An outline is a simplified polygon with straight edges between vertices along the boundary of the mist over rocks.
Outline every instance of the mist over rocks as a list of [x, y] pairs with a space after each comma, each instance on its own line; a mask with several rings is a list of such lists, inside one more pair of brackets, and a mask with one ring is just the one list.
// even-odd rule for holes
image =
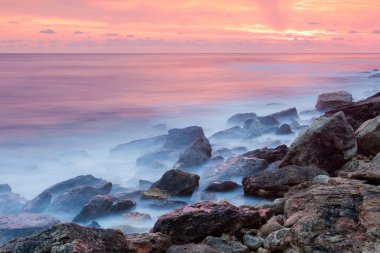
[[179, 168], [186, 169], [202, 165], [203, 164], [208, 161], [211, 157], [212, 152], [212, 148], [209, 141], [206, 137], [201, 137], [195, 141], [181, 153], [178, 160], [174, 166], [175, 168]]
[[13, 214], [18, 213], [22, 211], [22, 209], [27, 202], [27, 200], [19, 194], [13, 193], [11, 187], [7, 184], [0, 184], [0, 216], [2, 215]]
[[257, 114], [255, 113], [239, 113], [232, 116], [227, 120], [227, 124], [232, 125], [241, 125], [247, 120], [251, 119], [255, 119], [257, 116]]

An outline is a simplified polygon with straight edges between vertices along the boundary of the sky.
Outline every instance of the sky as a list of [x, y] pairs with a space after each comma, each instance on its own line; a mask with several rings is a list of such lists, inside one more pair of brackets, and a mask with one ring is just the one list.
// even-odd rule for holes
[[0, 0], [0, 53], [158, 53], [380, 53], [380, 1], [373, 0], [165, 0], [5, 0]]

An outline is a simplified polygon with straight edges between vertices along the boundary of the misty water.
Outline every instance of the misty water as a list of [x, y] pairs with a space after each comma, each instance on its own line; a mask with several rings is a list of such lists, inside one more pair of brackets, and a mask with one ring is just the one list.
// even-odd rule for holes
[[[132, 150], [122, 157], [110, 157], [110, 150], [118, 145], [133, 140], [166, 134], [169, 129], [196, 125], [202, 127], [207, 137], [218, 131], [228, 128], [225, 121], [234, 113], [253, 112], [262, 116], [295, 106], [300, 114], [300, 124], [306, 125], [319, 114], [301, 112], [314, 109], [318, 94], [331, 91], [344, 90], [351, 92], [357, 101], [380, 91], [380, 78], [370, 78], [374, 69], [379, 68], [380, 55], [374, 54], [161, 54], [0, 54], [0, 183], [9, 183], [14, 191], [30, 200], [51, 185], [79, 175], [91, 174], [132, 190], [137, 186], [140, 179], [154, 181], [160, 178], [165, 170], [136, 167], [136, 159], [148, 150]], [[295, 134], [283, 136], [265, 135], [244, 142], [238, 141], [211, 142], [215, 148], [229, 148], [244, 147], [249, 150], [266, 146], [274, 147], [280, 144], [290, 144], [297, 134], [297, 130]], [[218, 200], [226, 199], [237, 205], [266, 201], [261, 199], [244, 197], [242, 188], [227, 194], [217, 194]], [[147, 202], [139, 201], [135, 211], [152, 214], [153, 221], [141, 224], [129, 224], [145, 228], [150, 227], [155, 218], [168, 210], [152, 209]], [[110, 227], [122, 224], [122, 219], [100, 220], [101, 226]], [[200, 200], [199, 191], [190, 198], [180, 199], [188, 203]], [[58, 218], [68, 221], [73, 217], [57, 214]]]

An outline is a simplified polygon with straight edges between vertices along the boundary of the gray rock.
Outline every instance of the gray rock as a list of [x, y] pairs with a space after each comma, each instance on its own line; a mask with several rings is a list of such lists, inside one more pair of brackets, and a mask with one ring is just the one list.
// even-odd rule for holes
[[263, 239], [260, 237], [254, 236], [249, 234], [245, 234], [243, 237], [243, 241], [244, 245], [245, 245], [251, 250], [256, 250], [262, 246], [263, 244], [264, 239]]
[[282, 124], [279, 129], [276, 130], [276, 134], [280, 135], [284, 135], [291, 134], [293, 133], [289, 124]]
[[163, 148], [176, 149], [188, 146], [195, 141], [205, 136], [202, 128], [197, 126], [190, 126], [192, 127], [188, 127], [181, 129], [171, 129], [168, 131], [168, 135], [166, 141], [163, 146]]
[[22, 209], [27, 202], [27, 200], [20, 195], [12, 192], [9, 186], [5, 185], [3, 188], [3, 192], [0, 192], [0, 215], [15, 214], [21, 212]]
[[312, 181], [316, 183], [324, 184], [327, 185], [330, 178], [328, 175], [319, 175], [315, 177], [314, 177]]
[[222, 237], [215, 237], [209, 236], [204, 239], [202, 243], [206, 244], [213, 248], [214, 248], [220, 252], [231, 253], [248, 253], [249, 251], [248, 247], [237, 241], [232, 240], [228, 238]]
[[268, 235], [268, 236], [264, 241], [264, 248], [265, 248], [273, 252], [282, 252], [285, 250], [286, 250], [289, 245], [289, 243], [286, 237], [290, 235], [289, 229], [285, 228], [284, 228], [277, 231], [275, 231]]
[[132, 154], [141, 154], [145, 153], [150, 152], [163, 146], [163, 145], [166, 141], [167, 137], [167, 135], [160, 135], [151, 138], [135, 140], [124, 144], [121, 144], [117, 146], [110, 150], [110, 156], [113, 157], [124, 157], [129, 156]]
[[45, 191], [44, 191], [35, 198], [27, 203], [23, 209], [24, 212], [39, 213], [43, 213], [50, 204], [51, 202], [52, 196], [49, 192]]
[[325, 111], [335, 109], [339, 107], [344, 106], [350, 105], [353, 101], [352, 94], [345, 91], [338, 91], [334, 92], [321, 94], [318, 96], [318, 100], [316, 105], [316, 109], [321, 111]]
[[367, 156], [371, 155], [375, 156], [376, 154], [380, 152], [380, 116], [377, 117], [372, 119], [365, 122], [357, 129], [355, 133], [358, 146], [358, 152], [362, 154]]
[[258, 116], [254, 113], [240, 113], [232, 116], [227, 120], [227, 124], [234, 125], [241, 125], [247, 120], [256, 118]]
[[278, 120], [280, 122], [290, 122], [294, 120], [298, 120], [299, 118], [297, 110], [295, 107], [293, 107], [279, 112], [268, 115], [268, 116], [272, 116]]
[[212, 149], [208, 139], [206, 137], [202, 137], [194, 142], [181, 153], [179, 159], [175, 165], [174, 167], [179, 168], [185, 169], [199, 166], [203, 164], [208, 161], [211, 157]]

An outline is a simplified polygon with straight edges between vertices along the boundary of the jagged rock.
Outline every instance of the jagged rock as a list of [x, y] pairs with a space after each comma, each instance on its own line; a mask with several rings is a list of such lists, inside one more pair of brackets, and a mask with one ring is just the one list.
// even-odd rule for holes
[[151, 252], [158, 253], [163, 253], [167, 252], [167, 250], [171, 245], [171, 241], [169, 237], [163, 234], [159, 233], [145, 233], [141, 234], [130, 234], [126, 235], [126, 239], [129, 250], [128, 252], [131, 253], [147, 253]]
[[174, 245], [169, 248], [167, 252], [168, 253], [218, 253], [220, 252], [211, 247], [206, 244], [202, 243], [198, 244], [190, 243], [191, 244], [178, 245]]
[[260, 237], [251, 235], [249, 234], [244, 234], [243, 239], [243, 243], [251, 250], [256, 250], [262, 246], [263, 244], [264, 239]]
[[218, 192], [226, 192], [234, 190], [240, 187], [239, 186], [237, 183], [230, 181], [215, 181], [217, 182], [213, 182], [207, 186], [205, 190], [207, 191]]
[[12, 192], [12, 191], [11, 187], [7, 184], [3, 184], [1, 185], [0, 186], [0, 216], [2, 215], [15, 214], [19, 213], [27, 202], [27, 200], [20, 195]]
[[189, 173], [178, 169], [174, 169], [166, 172], [161, 178], [151, 186], [151, 190], [152, 189], [156, 188], [167, 193], [172, 196], [189, 196], [193, 194], [194, 190], [198, 187], [200, 178], [198, 175]]
[[190, 126], [192, 127], [188, 127], [181, 129], [171, 129], [168, 131], [168, 135], [166, 141], [163, 146], [163, 148], [176, 149], [188, 146], [195, 141], [205, 136], [202, 128], [197, 126]]
[[227, 120], [227, 124], [234, 125], [240, 125], [244, 123], [247, 120], [256, 118], [258, 116], [254, 113], [240, 113], [232, 116]]
[[108, 183], [103, 186], [98, 188], [86, 185], [87, 186], [82, 186], [66, 192], [56, 197], [50, 205], [49, 204], [48, 211], [51, 212], [61, 212], [74, 213], [78, 213], [87, 202], [91, 199], [97, 195], [107, 195], [111, 191], [112, 185], [111, 183]]
[[248, 157], [255, 157], [257, 158], [266, 160], [268, 164], [281, 160], [284, 158], [289, 148], [285, 145], [280, 145], [282, 146], [278, 146], [275, 148], [267, 148], [267, 147], [251, 151], [244, 154], [241, 156]]
[[334, 92], [321, 94], [318, 96], [318, 100], [316, 105], [316, 109], [321, 111], [325, 111], [335, 109], [339, 107], [344, 106], [350, 105], [353, 101], [352, 94], [345, 91], [338, 91]]
[[244, 210], [232, 205], [227, 202], [223, 202], [218, 204], [207, 201], [189, 205], [178, 208], [171, 212], [164, 215], [159, 218], [152, 229], [152, 232], [160, 232], [169, 235], [174, 243], [185, 244], [183, 243], [200, 242], [207, 236], [220, 236], [224, 233], [234, 234], [244, 228], [249, 227], [255, 228], [260, 227], [266, 214], [267, 213], [258, 211]]
[[348, 162], [343, 166], [342, 167], [338, 173], [338, 176], [353, 179], [363, 180], [370, 184], [380, 185], [380, 165], [375, 162], [371, 161], [367, 161], [352, 159], [352, 160]]
[[363, 123], [368, 120], [372, 119], [380, 115], [380, 92], [375, 95], [361, 101], [355, 102], [350, 105], [337, 108], [337, 109], [326, 112], [326, 116], [332, 115], [340, 111], [344, 112], [346, 116], [347, 120], [355, 131]]
[[119, 214], [128, 210], [135, 206], [136, 202], [129, 200], [120, 200], [116, 198], [109, 195], [98, 195], [90, 199], [84, 206], [78, 215], [74, 217], [73, 222], [84, 223], [88, 222], [95, 219], [111, 215]]
[[249, 248], [238, 241], [231, 240], [230, 238], [208, 236], [201, 242], [208, 245], [213, 248], [214, 248], [220, 252], [231, 253], [249, 253]]
[[284, 135], [291, 134], [293, 133], [289, 124], [282, 124], [279, 129], [277, 129], [275, 133], [279, 135]]
[[270, 171], [263, 171], [256, 175], [249, 177], [245, 177], [243, 180], [243, 185], [244, 193], [248, 195], [269, 196], [282, 197], [292, 186], [300, 184], [305, 182], [310, 181], [315, 177], [319, 175], [326, 175], [327, 173], [320, 169], [312, 167], [288, 166], [276, 170]]
[[27, 203], [24, 207], [23, 210], [24, 212], [39, 213], [43, 213], [49, 205], [51, 202], [52, 196], [49, 192], [45, 191], [44, 191], [35, 198]]
[[348, 123], [343, 112], [339, 112], [329, 117], [323, 117], [315, 121], [297, 137], [291, 145], [281, 165], [279, 166], [283, 167], [288, 165], [309, 166], [314, 166], [325, 170], [328, 172], [332, 172], [336, 170], [352, 157], [356, 155], [357, 149], [357, 145], [354, 137], [354, 133], [352, 127]]
[[83, 253], [98, 252], [115, 252], [126, 253], [130, 252], [128, 248], [127, 242], [122, 232], [120, 231], [109, 229], [101, 229], [84, 227], [71, 223], [64, 223], [52, 227], [43, 231], [27, 237], [17, 239], [10, 242], [0, 248], [0, 252], [5, 253], [15, 253], [38, 252], [79, 252]]
[[136, 140], [123, 144], [121, 144], [117, 146], [110, 150], [110, 156], [113, 157], [119, 157], [128, 156], [132, 154], [150, 152], [163, 146], [163, 145], [166, 141], [167, 137], [167, 135], [160, 135], [151, 138]]
[[206, 137], [202, 137], [194, 142], [181, 153], [179, 159], [175, 165], [174, 167], [185, 169], [194, 167], [199, 166], [203, 164], [208, 161], [211, 157], [212, 149], [208, 139]]
[[141, 193], [141, 199], [146, 200], [157, 200], [166, 199], [170, 198], [170, 195], [166, 192], [157, 188], [151, 188]]
[[380, 116], [377, 117], [364, 122], [356, 131], [355, 133], [358, 146], [358, 151], [360, 154], [367, 155], [371, 155], [375, 156], [376, 154], [380, 152]]
[[[50, 227], [54, 225], [59, 223], [60, 221], [50, 216], [46, 215], [25, 213], [16, 214], [8, 215], [0, 217], [0, 245], [14, 238], [26, 236]], [[29, 251], [22, 251], [25, 252], [31, 252]], [[0, 247], [0, 252], [2, 252], [1, 249]]]

